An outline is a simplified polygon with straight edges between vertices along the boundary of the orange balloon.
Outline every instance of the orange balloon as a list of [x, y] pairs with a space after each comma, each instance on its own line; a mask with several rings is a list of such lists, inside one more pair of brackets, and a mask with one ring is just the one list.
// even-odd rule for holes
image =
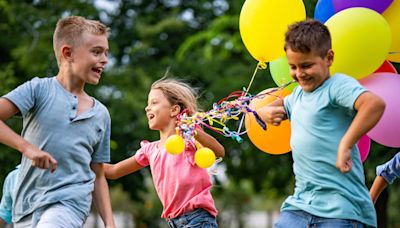
[[[253, 144], [259, 149], [267, 153], [274, 154], [274, 155], [283, 154], [291, 151], [290, 142], [291, 128], [289, 120], [283, 120], [278, 127], [267, 123], [267, 130], [263, 130], [261, 126], [257, 122], [253, 114], [248, 112], [245, 117], [245, 125], [247, 132], [247, 134]], [[291, 91], [284, 89], [263, 97], [253, 99], [250, 104], [250, 108], [256, 111], [266, 105], [271, 103], [277, 99], [282, 99], [291, 93]], [[260, 93], [266, 93], [269, 90], [265, 90]]]

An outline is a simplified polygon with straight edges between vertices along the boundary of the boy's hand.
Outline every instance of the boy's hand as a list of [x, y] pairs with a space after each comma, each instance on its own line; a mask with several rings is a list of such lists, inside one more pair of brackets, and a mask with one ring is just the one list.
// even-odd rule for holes
[[32, 166], [44, 169], [50, 169], [52, 173], [56, 170], [57, 166], [57, 161], [48, 153], [38, 149], [34, 146], [30, 145], [28, 146], [27, 146], [23, 152], [23, 155], [32, 160]]
[[285, 110], [283, 106], [266, 106], [257, 110], [258, 115], [266, 122], [275, 126], [279, 126], [281, 122], [282, 121], [286, 119], [287, 119]]
[[339, 145], [339, 147], [337, 157], [336, 166], [342, 173], [346, 173], [350, 171], [352, 167], [351, 153], [351, 149], [350, 148]]

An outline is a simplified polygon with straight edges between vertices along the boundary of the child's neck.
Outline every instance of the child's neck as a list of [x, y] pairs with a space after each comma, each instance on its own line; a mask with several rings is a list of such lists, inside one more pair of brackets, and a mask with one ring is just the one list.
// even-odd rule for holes
[[65, 89], [66, 90], [72, 93], [77, 95], [81, 95], [85, 94], [84, 89], [84, 85], [85, 85], [83, 81], [74, 77], [66, 70], [60, 70], [56, 77], [57, 79], [60, 83]]
[[171, 124], [165, 128], [159, 131], [160, 136], [159, 145], [158, 144], [159, 148], [160, 148], [164, 146], [165, 142], [168, 138], [170, 136], [176, 134], [175, 126], [175, 122], [171, 123]]

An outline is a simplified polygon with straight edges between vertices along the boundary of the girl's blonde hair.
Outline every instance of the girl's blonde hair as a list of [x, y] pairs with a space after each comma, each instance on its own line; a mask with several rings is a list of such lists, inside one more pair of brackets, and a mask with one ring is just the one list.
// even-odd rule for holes
[[172, 105], [179, 105], [182, 111], [185, 109], [187, 109], [189, 115], [193, 115], [198, 109], [197, 99], [197, 95], [196, 90], [192, 88], [186, 83], [180, 80], [172, 78], [167, 78], [163, 77], [152, 84], [151, 89], [157, 89], [161, 90], [168, 100]]
[[69, 16], [58, 21], [53, 35], [53, 46], [58, 65], [60, 62], [60, 50], [63, 45], [67, 44], [73, 47], [77, 47], [81, 44], [82, 36], [85, 32], [96, 35], [104, 35], [108, 37], [109, 33], [109, 28], [105, 25], [98, 21], [94, 20], [90, 20], [80, 16]]

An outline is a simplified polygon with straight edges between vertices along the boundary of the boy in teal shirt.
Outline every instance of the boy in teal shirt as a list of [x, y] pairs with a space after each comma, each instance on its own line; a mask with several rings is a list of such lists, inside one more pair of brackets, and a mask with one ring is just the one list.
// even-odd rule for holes
[[379, 97], [367, 91], [354, 79], [341, 73], [330, 76], [329, 68], [332, 64], [334, 53], [331, 47], [331, 39], [328, 27], [315, 20], [307, 20], [291, 25], [285, 36], [285, 49], [292, 76], [299, 84], [290, 95], [269, 105], [262, 108], [259, 112], [263, 119], [270, 124], [279, 125], [281, 121], [287, 118], [291, 120], [292, 133], [291, 138], [292, 157], [294, 161], [293, 168], [295, 176], [295, 185], [294, 194], [286, 199], [282, 206], [280, 216], [274, 227], [353, 227], [376, 226], [376, 217], [374, 208], [365, 184], [363, 168], [356, 144], [360, 137], [370, 130], [378, 121], [383, 113], [385, 104]]
[[12, 212], [13, 202], [12, 195], [15, 189], [15, 184], [17, 180], [19, 171], [20, 164], [15, 169], [10, 172], [6, 177], [3, 186], [3, 192], [0, 204], [0, 227], [2, 227], [6, 224], [10, 224], [12, 221]]

